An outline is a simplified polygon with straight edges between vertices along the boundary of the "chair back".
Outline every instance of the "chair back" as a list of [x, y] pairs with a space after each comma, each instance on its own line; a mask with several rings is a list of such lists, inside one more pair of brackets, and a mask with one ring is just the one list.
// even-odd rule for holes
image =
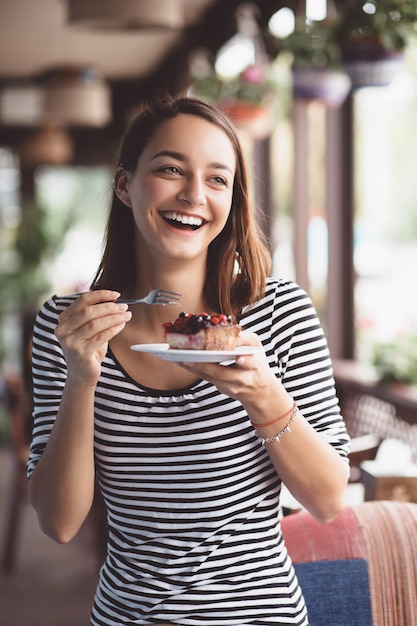
[[372, 501], [346, 507], [330, 524], [321, 524], [305, 511], [283, 517], [282, 524], [284, 537], [305, 597], [311, 626], [417, 626], [417, 503], [386, 501]]

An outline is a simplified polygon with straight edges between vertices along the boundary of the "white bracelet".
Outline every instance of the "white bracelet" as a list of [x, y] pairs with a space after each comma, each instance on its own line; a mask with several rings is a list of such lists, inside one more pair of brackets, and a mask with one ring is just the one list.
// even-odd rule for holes
[[259, 436], [257, 432], [255, 431], [262, 445], [276, 441], [278, 444], [282, 436], [286, 433], [291, 431], [290, 427], [294, 421], [296, 416], [300, 411], [296, 405], [290, 416], [289, 422], [287, 424], [278, 434], [272, 437], [263, 438]]

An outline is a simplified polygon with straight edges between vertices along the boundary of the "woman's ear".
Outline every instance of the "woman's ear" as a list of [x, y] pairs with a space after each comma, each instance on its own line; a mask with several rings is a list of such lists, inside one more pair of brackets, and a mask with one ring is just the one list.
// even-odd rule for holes
[[115, 173], [114, 179], [113, 186], [114, 191], [118, 198], [127, 206], [131, 208], [131, 203], [128, 188], [129, 181], [130, 177], [130, 173], [122, 167], [118, 167]]

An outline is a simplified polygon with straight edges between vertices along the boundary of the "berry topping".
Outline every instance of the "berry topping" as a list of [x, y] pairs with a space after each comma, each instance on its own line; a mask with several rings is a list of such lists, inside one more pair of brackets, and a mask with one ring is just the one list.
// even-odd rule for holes
[[174, 322], [167, 322], [162, 325], [166, 333], [197, 334], [199, 330], [220, 325], [223, 326], [229, 326], [233, 325], [232, 319], [232, 315], [216, 314], [212, 316], [203, 311], [197, 314], [190, 314], [182, 311]]

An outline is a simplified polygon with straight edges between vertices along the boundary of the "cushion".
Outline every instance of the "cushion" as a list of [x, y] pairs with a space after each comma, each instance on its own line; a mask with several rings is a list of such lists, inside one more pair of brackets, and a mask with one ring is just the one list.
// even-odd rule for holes
[[307, 607], [310, 626], [372, 626], [372, 621], [367, 564], [364, 559], [345, 559], [341, 560], [318, 561], [295, 564], [294, 567], [304, 595]]

